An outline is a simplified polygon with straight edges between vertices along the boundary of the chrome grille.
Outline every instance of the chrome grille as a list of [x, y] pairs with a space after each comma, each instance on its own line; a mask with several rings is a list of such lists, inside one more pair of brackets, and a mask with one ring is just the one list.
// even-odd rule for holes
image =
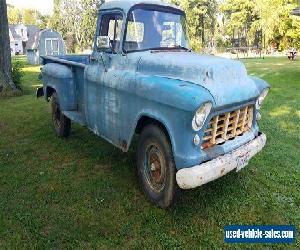
[[246, 107], [230, 112], [225, 113], [219, 115], [212, 118], [206, 130], [205, 130], [202, 142], [202, 149], [208, 148], [218, 144], [222, 144], [228, 140], [233, 139], [237, 136], [241, 135], [251, 129], [253, 120], [253, 106], [246, 106]]

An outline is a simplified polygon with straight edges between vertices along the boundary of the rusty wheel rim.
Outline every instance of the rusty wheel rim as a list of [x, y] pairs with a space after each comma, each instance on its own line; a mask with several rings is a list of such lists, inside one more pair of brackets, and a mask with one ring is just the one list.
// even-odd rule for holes
[[163, 156], [157, 145], [153, 144], [150, 144], [146, 149], [144, 160], [144, 171], [146, 179], [146, 180], [153, 191], [158, 192], [159, 192], [164, 189], [165, 185], [165, 175], [166, 177], [165, 170], [166, 170], [164, 157]]

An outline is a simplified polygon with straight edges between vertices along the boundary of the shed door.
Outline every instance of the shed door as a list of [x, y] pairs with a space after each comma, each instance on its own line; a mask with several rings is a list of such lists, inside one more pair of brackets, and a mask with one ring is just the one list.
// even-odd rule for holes
[[46, 55], [59, 55], [59, 40], [56, 38], [47, 38], [46, 37], [45, 42]]

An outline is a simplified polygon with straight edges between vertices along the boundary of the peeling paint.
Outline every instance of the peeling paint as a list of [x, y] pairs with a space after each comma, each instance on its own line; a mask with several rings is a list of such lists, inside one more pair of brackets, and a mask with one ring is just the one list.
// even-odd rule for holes
[[[126, 152], [129, 148], [140, 118], [145, 117], [155, 120], [164, 126], [169, 135], [177, 170], [190, 167], [215, 158], [238, 148], [253, 139], [257, 134], [259, 129], [255, 120], [251, 130], [236, 138], [221, 145], [215, 145], [209, 151], [202, 150], [200, 145], [196, 146], [193, 141], [195, 135], [191, 125], [193, 117], [201, 105], [209, 101], [214, 105], [208, 120], [217, 115], [244, 107], [246, 105], [254, 105], [258, 96], [268, 85], [264, 80], [248, 76], [245, 66], [240, 62], [230, 60], [213, 56], [203, 55], [185, 51], [159, 52], [144, 51], [126, 54], [123, 50], [113, 54], [95, 51], [90, 55], [72, 55], [43, 57], [42, 79], [44, 83], [44, 93], [47, 93], [46, 89], [50, 87], [57, 92], [64, 114], [72, 120], [85, 125], [96, 134]], [[112, 6], [119, 6], [126, 16], [127, 12], [130, 8], [129, 4], [137, 4], [139, 0], [132, 1], [116, 1], [108, 2], [103, 5], [98, 18], [104, 13], [110, 13]], [[226, 174], [227, 168], [218, 170], [218, 175]], [[202, 139], [207, 123], [199, 133], [199, 137]], [[125, 21], [120, 36], [122, 41], [125, 25]], [[205, 181], [206, 176], [200, 176], [199, 180]], [[159, 5], [170, 6], [166, 2]], [[99, 34], [99, 25], [95, 33]]]

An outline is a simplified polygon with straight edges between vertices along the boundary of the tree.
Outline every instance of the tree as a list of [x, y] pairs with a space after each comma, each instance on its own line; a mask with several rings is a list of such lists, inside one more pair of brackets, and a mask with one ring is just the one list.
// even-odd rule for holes
[[21, 10], [11, 5], [7, 5], [7, 10], [8, 20], [9, 24], [18, 24], [22, 23], [22, 14]]
[[285, 22], [285, 30], [283, 38], [281, 40], [279, 45], [280, 49], [288, 48], [289, 47], [293, 47], [299, 49], [300, 49], [300, 22], [299, 17], [292, 16], [291, 18], [291, 15], [287, 22]]
[[225, 33], [231, 37], [233, 34], [246, 37], [248, 41], [248, 43], [253, 41], [257, 32], [261, 31], [265, 41], [265, 45], [272, 44], [282, 50], [287, 49], [289, 46], [300, 47], [300, 35], [299, 30], [300, 22], [294, 17], [290, 15], [291, 10], [295, 7], [295, 0], [226, 0], [221, 5], [220, 9], [224, 16]]
[[258, 20], [258, 16], [255, 7], [255, 3], [251, 0], [228, 0], [221, 4], [220, 9], [224, 16], [224, 23], [226, 32], [229, 37], [235, 38], [237, 37], [246, 39], [244, 46], [249, 46], [249, 40], [253, 40], [256, 32], [260, 29], [254, 22]]
[[48, 15], [42, 15], [42, 14], [38, 12], [37, 17], [37, 25], [38, 25], [40, 29], [45, 29], [49, 27], [50, 20], [50, 16]]
[[58, 30], [60, 25], [59, 26], [60, 19], [61, 21], [60, 8], [60, 2], [62, 1], [58, 0], [54, 0], [53, 3], [54, 7], [53, 9], [53, 13], [50, 19], [50, 26], [55, 29]]
[[300, 35], [297, 31], [299, 30], [299, 22], [297, 22], [297, 18], [292, 17], [290, 14], [291, 10], [295, 7], [294, 0], [254, 0], [256, 8], [259, 18], [258, 22], [258, 26], [263, 30], [265, 38], [268, 43], [275, 43], [277, 47], [281, 49], [285, 49], [292, 45], [294, 39], [299, 40]]
[[40, 14], [37, 10], [33, 9], [25, 9], [23, 13], [23, 24], [28, 25], [36, 25], [37, 23], [37, 18], [38, 14]]
[[66, 42], [67, 40], [68, 48], [71, 52], [75, 52], [76, 49], [81, 51], [88, 48], [90, 49], [92, 47], [97, 20], [97, 15], [99, 7], [99, 2], [103, 3], [105, 1], [93, 0], [54, 0], [54, 12], [51, 18], [50, 22], [50, 26], [60, 32]]
[[11, 54], [9, 38], [8, 20], [7, 15], [7, 9], [6, 0], [0, 0], [0, 14], [1, 12], [0, 19], [0, 92], [2, 91], [4, 87], [9, 87], [14, 90], [16, 90], [16, 87], [12, 80], [11, 75]]
[[61, 13], [64, 18], [65, 19], [61, 20], [63, 24], [71, 34], [73, 34], [76, 40], [76, 46], [77, 44], [79, 50], [83, 51], [83, 44], [84, 36], [86, 31], [82, 29], [85, 28], [90, 28], [88, 27], [83, 27], [82, 22], [82, 17], [84, 14], [84, 10], [82, 5], [82, 1], [74, 0], [66, 0], [62, 1], [62, 6]]
[[43, 29], [47, 28], [49, 26], [49, 22], [50, 16], [46, 15], [42, 15], [40, 12], [35, 9], [20, 9], [15, 7], [11, 5], [7, 5], [7, 10], [8, 20], [9, 24], [19, 24], [32, 25], [36, 25]]
[[100, 7], [99, 0], [86, 0], [82, 1], [82, 7], [84, 11], [81, 25], [84, 32], [83, 43], [83, 47], [86, 48], [92, 48], [95, 33], [97, 22], [97, 16], [99, 8]]
[[191, 46], [194, 50], [198, 51], [202, 48], [206, 46], [206, 43], [214, 37], [215, 33], [216, 22], [218, 10], [218, 5], [217, 0], [172, 0], [172, 2], [176, 4], [181, 6], [185, 11], [187, 15], [187, 22], [188, 30]]

